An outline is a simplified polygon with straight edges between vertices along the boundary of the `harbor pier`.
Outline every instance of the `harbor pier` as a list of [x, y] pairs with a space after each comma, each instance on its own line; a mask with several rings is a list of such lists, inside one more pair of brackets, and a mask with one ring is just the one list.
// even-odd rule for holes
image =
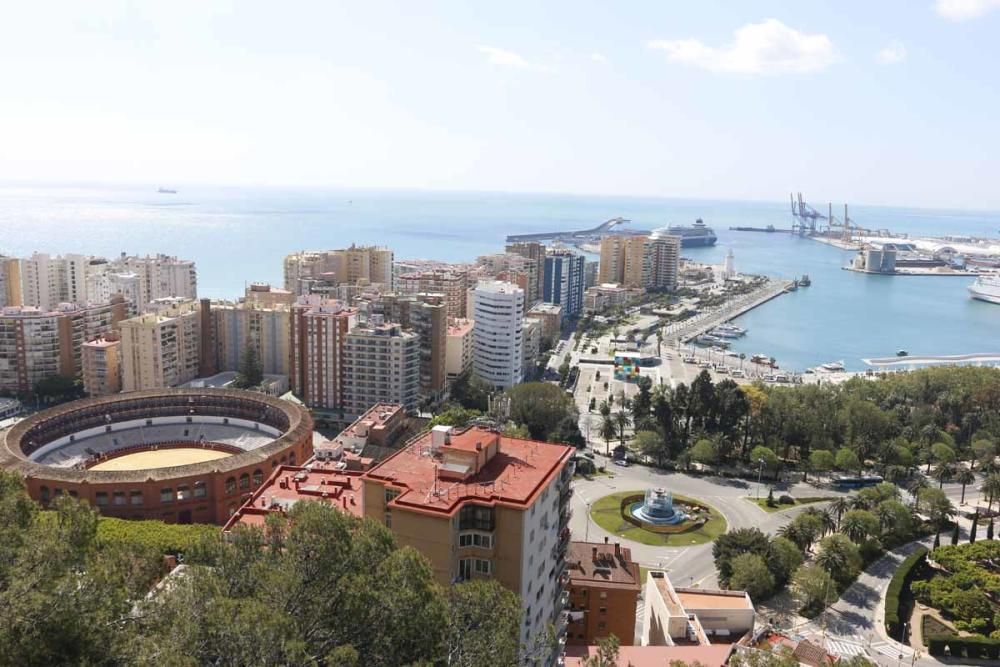
[[690, 319], [670, 326], [665, 332], [664, 339], [672, 344], [685, 343], [704, 333], [749, 311], [792, 289], [795, 283], [790, 280], [772, 280], [756, 291], [724, 305], [714, 310], [701, 313]]

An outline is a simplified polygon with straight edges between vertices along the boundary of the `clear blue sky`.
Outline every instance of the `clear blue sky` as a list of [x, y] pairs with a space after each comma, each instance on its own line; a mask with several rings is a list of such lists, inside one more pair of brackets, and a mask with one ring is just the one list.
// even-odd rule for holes
[[817, 200], [973, 208], [1000, 208], [1000, 2], [993, 0], [682, 1], [448, 2], [69, 2], [12, 3], [0, 19], [0, 180], [357, 186], [562, 192], [776, 200], [799, 188]]

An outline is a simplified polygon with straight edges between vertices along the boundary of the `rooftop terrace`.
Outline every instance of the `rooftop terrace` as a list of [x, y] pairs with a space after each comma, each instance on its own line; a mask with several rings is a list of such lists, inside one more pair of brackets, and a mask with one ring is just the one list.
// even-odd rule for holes
[[390, 502], [392, 506], [409, 508], [418, 511], [451, 514], [467, 501], [491, 504], [497, 503], [520, 508], [530, 507], [537, 495], [561, 470], [575, 450], [568, 446], [510, 438], [480, 427], [472, 427], [462, 431], [451, 431], [447, 435], [439, 428], [421, 435], [368, 472], [365, 477], [399, 489], [402, 493]]

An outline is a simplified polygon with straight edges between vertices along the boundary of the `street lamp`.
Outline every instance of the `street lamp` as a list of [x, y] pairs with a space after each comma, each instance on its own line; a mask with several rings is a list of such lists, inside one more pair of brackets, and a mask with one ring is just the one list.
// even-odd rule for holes
[[762, 472], [763, 467], [764, 463], [764, 459], [759, 457], [758, 461], [759, 465], [758, 477], [757, 492], [757, 501], [760, 497], [760, 492]]
[[587, 509], [587, 513], [585, 519], [586, 519], [585, 538], [585, 542], [589, 542], [589, 528], [591, 520], [590, 511], [591, 506], [591, 502], [586, 502], [585, 504]]

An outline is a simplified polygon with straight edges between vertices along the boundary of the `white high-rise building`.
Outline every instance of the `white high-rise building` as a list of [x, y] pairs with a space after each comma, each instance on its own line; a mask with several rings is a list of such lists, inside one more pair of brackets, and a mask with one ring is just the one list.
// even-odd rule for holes
[[197, 276], [195, 262], [161, 254], [143, 257], [123, 255], [109, 264], [115, 270], [122, 273], [135, 273], [139, 279], [141, 303], [135, 304], [139, 312], [145, 312], [149, 303], [157, 299], [175, 297], [187, 300], [197, 299]]
[[498, 281], [481, 281], [473, 291], [473, 369], [478, 376], [496, 387], [506, 389], [522, 381], [522, 350], [523, 346], [522, 331], [524, 311], [524, 291], [515, 284]]
[[21, 284], [24, 305], [36, 307], [44, 311], [53, 311], [61, 303], [87, 304], [85, 280], [89, 259], [83, 255], [71, 254], [56, 256], [35, 252], [28, 258], [21, 260]]

